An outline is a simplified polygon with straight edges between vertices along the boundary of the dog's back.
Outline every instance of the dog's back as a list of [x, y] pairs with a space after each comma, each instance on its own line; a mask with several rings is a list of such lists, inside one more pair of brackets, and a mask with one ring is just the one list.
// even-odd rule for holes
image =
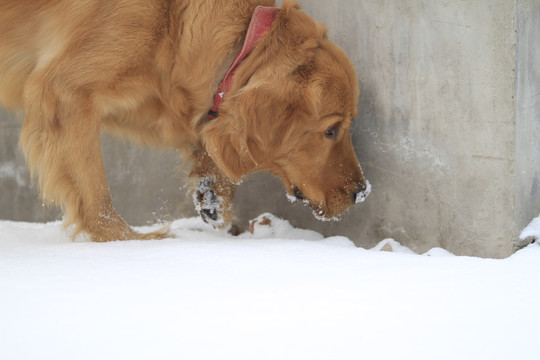
[[[46, 14], [48, 9], [44, 5], [48, 2], [42, 1], [20, 0], [22, 1], [5, 1], [0, 3], [0, 103], [9, 108], [16, 109], [22, 108], [23, 90], [25, 81], [37, 65], [40, 51], [40, 47], [45, 39], [40, 39], [41, 23], [46, 20], [39, 14]], [[44, 4], [36, 7], [37, 2]]]
[[[56, 77], [63, 87], [70, 87], [72, 91], [79, 87], [108, 81], [127, 68], [132, 67], [152, 50], [150, 44], [155, 44], [156, 33], [160, 32], [163, 21], [158, 21], [162, 10], [159, 1], [117, 1], [113, 2], [93, 1], [70, 1], [18, 0], [0, 2], [0, 103], [9, 108], [18, 109], [24, 106], [24, 87], [31, 74], [43, 73], [41, 77], [46, 77], [51, 86]], [[129, 2], [129, 6], [122, 5]]]

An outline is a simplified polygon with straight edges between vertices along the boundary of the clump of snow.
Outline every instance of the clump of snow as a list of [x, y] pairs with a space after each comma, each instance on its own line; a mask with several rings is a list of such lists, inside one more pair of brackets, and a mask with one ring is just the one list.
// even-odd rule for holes
[[[235, 359], [341, 359], [508, 359], [535, 360], [540, 358], [538, 335], [540, 330], [540, 246], [532, 244], [507, 259], [499, 260], [452, 256], [434, 248], [423, 256], [415, 254], [389, 238], [370, 250], [355, 247], [346, 237], [323, 238], [320, 234], [295, 228], [288, 222], [268, 213], [254, 219], [253, 232], [234, 237], [203, 222], [200, 218], [182, 219], [171, 223], [173, 238], [156, 241], [132, 241], [93, 243], [80, 238], [73, 243], [63, 231], [61, 223], [37, 224], [0, 221], [0, 359], [46, 359]], [[158, 226], [136, 228], [140, 231], [154, 231]]]
[[536, 240], [540, 239], [540, 216], [539, 216], [535, 218], [524, 228], [519, 237], [520, 239], [524, 240], [528, 238], [531, 238]]
[[379, 243], [374, 247], [370, 250], [379, 251], [383, 251], [400, 253], [411, 254], [416, 254], [410, 249], [402, 245], [398, 242], [393, 239], [385, 239]]
[[286, 196], [289, 202], [292, 203], [296, 203], [297, 199], [296, 197], [292, 195], [287, 192], [286, 191]]
[[363, 191], [357, 194], [355, 201], [356, 204], [364, 202], [371, 192], [371, 185], [369, 181], [367, 179], [366, 181], [366, 189]]
[[438, 257], [451, 256], [455, 256], [455, 255], [445, 249], [437, 247], [431, 249], [422, 255], [429, 256]]
[[[376, 251], [390, 252], [406, 254], [411, 254], [418, 255], [414, 251], [407, 247], [402, 245], [398, 242], [393, 239], [385, 239], [378, 243], [375, 247], [371, 248], [371, 250]], [[444, 249], [436, 247], [431, 249], [422, 255], [427, 256], [438, 257], [451, 256], [456, 256], [448, 251]]]

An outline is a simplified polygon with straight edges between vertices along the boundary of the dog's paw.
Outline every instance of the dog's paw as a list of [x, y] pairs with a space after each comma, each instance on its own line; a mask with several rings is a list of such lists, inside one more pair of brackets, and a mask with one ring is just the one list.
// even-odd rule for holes
[[197, 188], [193, 196], [195, 208], [205, 222], [217, 227], [221, 227], [224, 225], [223, 212], [223, 201], [222, 197], [216, 194], [212, 187], [215, 183], [215, 177], [205, 177], [197, 181]]

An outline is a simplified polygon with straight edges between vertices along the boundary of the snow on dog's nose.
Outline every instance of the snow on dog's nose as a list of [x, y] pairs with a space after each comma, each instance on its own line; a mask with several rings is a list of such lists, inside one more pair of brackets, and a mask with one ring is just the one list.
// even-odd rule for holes
[[371, 191], [371, 186], [368, 180], [366, 180], [364, 189], [359, 192], [355, 194], [355, 203], [361, 203], [367, 198]]

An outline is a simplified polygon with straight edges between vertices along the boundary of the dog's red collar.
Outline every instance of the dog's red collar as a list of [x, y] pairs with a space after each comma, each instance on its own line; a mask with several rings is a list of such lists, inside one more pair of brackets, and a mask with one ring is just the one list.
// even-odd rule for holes
[[224, 77], [219, 84], [217, 91], [214, 97], [213, 105], [208, 114], [210, 119], [216, 119], [219, 115], [219, 109], [227, 93], [231, 88], [236, 70], [243, 61], [250, 53], [259, 39], [267, 32], [273, 23], [277, 12], [280, 8], [258, 6], [255, 10], [249, 25], [243, 46], [226, 73]]

